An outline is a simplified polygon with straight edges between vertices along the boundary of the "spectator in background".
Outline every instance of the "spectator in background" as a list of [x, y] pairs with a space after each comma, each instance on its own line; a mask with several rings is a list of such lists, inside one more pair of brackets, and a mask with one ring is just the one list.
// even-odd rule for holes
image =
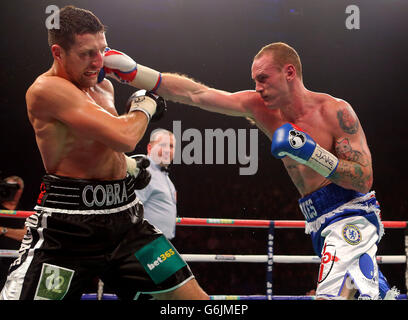
[[144, 216], [150, 223], [162, 231], [165, 236], [169, 239], [175, 238], [175, 233], [177, 210], [176, 204], [177, 204], [176, 190], [169, 176], [169, 166], [173, 160], [174, 156], [176, 140], [173, 133], [167, 130], [159, 128], [152, 131], [149, 142], [147, 146], [147, 155], [150, 161], [150, 165], [148, 169], [151, 174], [151, 180], [147, 187], [141, 190], [136, 190], [137, 197], [143, 202], [144, 208]]
[[[19, 249], [21, 240], [23, 239], [26, 229], [24, 226], [24, 219], [10, 218], [0, 218], [0, 249], [17, 250]], [[11, 176], [4, 179], [5, 182], [9, 184], [18, 184], [19, 188], [11, 199], [0, 199], [0, 209], [5, 210], [15, 210], [17, 207], [22, 194], [23, 193], [24, 185], [23, 179], [17, 176]], [[7, 276], [8, 268], [15, 258], [10, 258], [0, 257], [0, 289], [3, 287]]]

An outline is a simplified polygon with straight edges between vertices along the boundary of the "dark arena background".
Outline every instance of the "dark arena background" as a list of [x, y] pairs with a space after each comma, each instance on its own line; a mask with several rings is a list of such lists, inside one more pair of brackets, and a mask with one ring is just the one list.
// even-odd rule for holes
[[[302, 60], [305, 88], [344, 99], [353, 106], [364, 129], [373, 158], [374, 180], [373, 189], [382, 208], [382, 219], [389, 221], [407, 221], [408, 202], [406, 158], [408, 145], [407, 118], [407, 92], [408, 50], [406, 32], [408, 28], [408, 0], [335, 0], [205, 0], [103, 0], [73, 1], [1, 0], [0, 56], [1, 178], [16, 174], [24, 179], [25, 187], [18, 209], [32, 211], [39, 192], [39, 183], [44, 171], [32, 128], [27, 117], [24, 93], [38, 75], [46, 71], [52, 65], [52, 58], [47, 42], [46, 18], [50, 15], [45, 12], [48, 5], [64, 6], [70, 4], [93, 11], [108, 28], [106, 34], [109, 47], [125, 52], [141, 64], [163, 72], [175, 72], [187, 75], [209, 86], [231, 92], [255, 88], [250, 71], [253, 57], [261, 47], [272, 42], [286, 42], [297, 50]], [[179, 217], [283, 220], [303, 220], [297, 201], [299, 196], [281, 162], [271, 156], [269, 139], [258, 130], [258, 169], [255, 175], [239, 175], [240, 164], [172, 164], [171, 177], [177, 189]], [[216, 227], [194, 227], [178, 226], [173, 244], [180, 253], [267, 255], [267, 229]], [[266, 295], [266, 263], [192, 262], [190, 266], [204, 290], [211, 295]], [[182, 131], [195, 127], [204, 135], [204, 129], [245, 129], [247, 133], [254, 128], [248, 120], [209, 112], [194, 107], [168, 102], [168, 111], [163, 119], [150, 125], [143, 139], [136, 148], [135, 153], [145, 153], [150, 132], [157, 127], [173, 130], [174, 121], [180, 121]], [[319, 264], [275, 264], [273, 270], [273, 293], [277, 295], [305, 295], [316, 287]], [[275, 230], [274, 255], [313, 255], [311, 241], [302, 229], [284, 229]], [[405, 255], [404, 229], [387, 229], [379, 248], [378, 255]], [[391, 285], [406, 293], [405, 264], [382, 264], [381, 268]], [[123, 114], [125, 101], [136, 89], [112, 81], [116, 91], [116, 108]], [[359, 15], [358, 28], [352, 28], [346, 23], [351, 14], [345, 11], [350, 4], [358, 7]], [[184, 148], [190, 141], [179, 141], [178, 148]]]

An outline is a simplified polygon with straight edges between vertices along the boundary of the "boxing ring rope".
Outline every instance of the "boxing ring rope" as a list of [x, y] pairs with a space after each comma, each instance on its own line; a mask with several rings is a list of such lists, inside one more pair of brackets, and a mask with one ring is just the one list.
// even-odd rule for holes
[[[206, 254], [180, 254], [187, 262], [225, 262], [248, 263], [268, 263], [268, 255], [250, 255]], [[315, 263], [320, 263], [320, 258], [317, 256], [306, 255], [302, 256], [274, 255], [273, 260], [274, 263], [292, 264]], [[391, 255], [387, 256], [377, 256], [377, 262], [380, 264], [402, 264], [406, 262], [406, 257], [402, 255]], [[14, 258], [18, 257], [18, 251], [16, 250], [0, 249], [0, 257], [9, 258]]]
[[[177, 218], [177, 226], [197, 226], [220, 227], [228, 227], [269, 228], [271, 223], [273, 223], [275, 228], [305, 228], [305, 221], [289, 220], [254, 220], [232, 219], [225, 219], [203, 218]], [[403, 229], [407, 227], [407, 221], [382, 221], [385, 228]]]
[[[188, 262], [230, 262], [253, 263], [267, 263], [267, 268], [266, 295], [214, 295], [209, 297], [214, 300], [314, 300], [315, 296], [283, 296], [273, 295], [272, 287], [272, 275], [273, 263], [320, 263], [320, 259], [318, 256], [306, 255], [274, 255], [273, 250], [274, 230], [281, 228], [305, 228], [305, 221], [287, 220], [265, 220], [231, 219], [207, 218], [199, 218], [179, 217], [176, 221], [176, 226], [199, 227], [227, 227], [250, 228], [267, 228], [268, 232], [267, 255], [241, 255], [219, 254], [180, 254]], [[408, 221], [382, 221], [384, 228], [393, 229], [405, 229], [405, 255], [389, 255], [377, 256], [377, 262], [380, 264], [406, 264], [406, 270], [405, 274], [406, 288], [408, 288]], [[0, 210], [0, 216], [14, 218], [26, 218], [35, 212], [31, 211], [24, 211]], [[84, 294], [82, 300], [93, 300], [97, 299], [110, 300], [118, 299], [114, 294]], [[14, 250], [4, 250], [0, 249], [0, 258], [5, 257], [18, 257], [18, 251]], [[402, 294], [396, 299], [407, 299], [407, 294]]]
[[31, 211], [24, 211], [6, 210], [0, 210], [0, 217], [19, 218], [26, 218], [30, 216], [35, 212]]
[[[208, 218], [198, 218], [178, 217], [175, 223], [179, 226], [199, 226], [218, 227], [238, 227], [269, 228], [272, 221], [275, 228], [305, 228], [305, 221], [301, 220], [262, 220], [240, 219], [230, 219]], [[0, 210], [0, 216], [12, 218], [26, 218], [35, 213], [33, 211], [7, 210]], [[389, 228], [402, 229], [407, 227], [408, 221], [382, 221], [385, 228]]]

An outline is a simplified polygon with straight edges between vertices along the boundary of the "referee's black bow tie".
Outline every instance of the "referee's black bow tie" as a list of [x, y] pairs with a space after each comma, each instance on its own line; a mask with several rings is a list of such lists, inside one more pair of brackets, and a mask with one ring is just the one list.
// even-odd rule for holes
[[163, 166], [161, 166], [161, 171], [165, 171], [165, 172], [169, 173], [170, 171], [169, 167]]

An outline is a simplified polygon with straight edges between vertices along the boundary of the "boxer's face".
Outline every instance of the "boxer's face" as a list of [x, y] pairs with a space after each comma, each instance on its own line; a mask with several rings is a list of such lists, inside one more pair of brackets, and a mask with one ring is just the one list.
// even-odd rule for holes
[[163, 133], [161, 133], [156, 136], [156, 140], [148, 144], [148, 153], [155, 163], [166, 166], [170, 164], [173, 160], [175, 151], [175, 140], [174, 135]]
[[284, 69], [274, 62], [273, 55], [271, 54], [265, 54], [254, 60], [252, 67], [252, 78], [255, 82], [255, 89], [260, 95], [264, 101], [266, 106], [270, 108], [275, 108], [279, 107], [288, 94], [288, 85], [285, 76]]
[[75, 43], [66, 51], [62, 62], [65, 70], [70, 80], [81, 88], [88, 88], [96, 85], [98, 74], [103, 65], [103, 61], [104, 51], [107, 46], [105, 35], [102, 31], [101, 33], [91, 34], [90, 33], [79, 35], [75, 35]]

